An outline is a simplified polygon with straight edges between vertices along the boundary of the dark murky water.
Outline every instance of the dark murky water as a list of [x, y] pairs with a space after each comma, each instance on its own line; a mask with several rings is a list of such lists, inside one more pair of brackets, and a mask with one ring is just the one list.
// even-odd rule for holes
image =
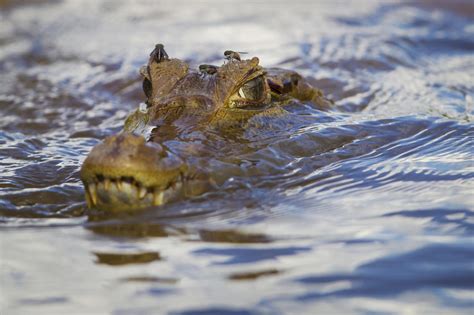
[[[474, 7], [470, 1], [409, 2], [304, 2], [238, 3], [232, 0], [191, 4], [180, 2], [57, 1], [18, 5], [8, 1], [2, 3], [0, 27], [0, 259], [0, 309], [2, 314], [453, 314], [470, 314], [474, 307], [474, 184], [474, 79]], [[291, 142], [272, 143], [268, 149], [300, 150], [305, 157], [280, 166], [278, 175], [230, 185], [228, 190], [130, 217], [112, 217], [99, 220], [87, 214], [78, 173], [81, 163], [93, 145], [121, 128], [125, 116], [143, 100], [138, 72], [156, 41], [164, 43], [170, 55], [198, 63], [222, 63], [222, 51], [233, 48], [260, 57], [262, 65], [292, 68], [311, 78], [338, 105], [333, 112], [321, 113], [319, 122], [294, 131]], [[315, 141], [321, 145], [309, 148], [304, 145]]]

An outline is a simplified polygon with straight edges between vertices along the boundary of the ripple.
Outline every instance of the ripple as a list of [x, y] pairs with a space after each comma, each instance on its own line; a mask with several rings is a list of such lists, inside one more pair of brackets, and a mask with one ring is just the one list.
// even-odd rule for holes
[[[1, 281], [7, 289], [2, 296], [6, 313], [65, 313], [126, 313], [213, 314], [235, 314], [332, 313], [469, 314], [472, 308], [472, 262], [474, 142], [472, 6], [468, 1], [374, 2], [341, 3], [328, 1], [293, 3], [283, 2], [241, 4], [214, 1], [204, 4], [183, 1], [129, 2], [30, 1], [1, 3], [0, 54], [0, 227], [2, 251]], [[288, 120], [252, 120], [243, 136], [228, 135], [233, 145], [229, 147], [219, 134], [207, 142], [195, 134], [189, 136], [205, 150], [213, 144], [226, 158], [214, 164], [220, 188], [203, 196], [134, 214], [105, 214], [86, 210], [79, 175], [80, 165], [91, 148], [106, 136], [120, 131], [125, 117], [143, 101], [138, 69], [148, 59], [147, 52], [157, 42], [164, 42], [171, 57], [188, 60], [193, 68], [200, 63], [222, 64], [222, 51], [232, 48], [260, 58], [262, 65], [297, 69], [336, 103], [334, 110], [323, 112], [306, 107], [287, 106], [292, 115]], [[173, 150], [190, 150], [170, 141]]]
[[280, 257], [288, 256], [292, 256], [296, 254], [310, 250], [310, 248], [305, 247], [269, 248], [271, 249], [265, 248], [256, 249], [248, 248], [225, 248], [221, 249], [215, 248], [208, 248], [204, 247], [194, 252], [196, 256], [204, 255], [217, 256], [224, 256], [225, 259], [220, 261], [218, 259], [210, 264], [222, 265], [239, 264], [237, 265], [256, 263], [267, 260], [274, 260]]
[[[408, 289], [432, 287], [472, 288], [472, 282], [474, 278], [474, 271], [470, 262], [472, 255], [469, 247], [457, 246], [445, 246], [441, 244], [434, 244], [402, 255], [379, 259], [360, 266], [350, 275], [317, 276], [300, 279], [303, 283], [310, 284], [345, 281], [350, 281], [354, 285], [348, 289], [336, 290], [326, 293], [311, 293], [300, 296], [301, 300], [324, 298], [335, 296], [353, 297], [358, 295], [379, 297], [396, 295]], [[463, 302], [467, 305], [471, 305], [467, 300]]]

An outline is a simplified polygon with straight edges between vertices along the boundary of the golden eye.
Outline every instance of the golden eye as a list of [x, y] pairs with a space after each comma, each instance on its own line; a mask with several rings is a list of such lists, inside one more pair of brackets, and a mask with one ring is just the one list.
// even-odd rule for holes
[[270, 100], [270, 95], [269, 88], [267, 84], [266, 79], [264, 75], [260, 75], [242, 84], [236, 92], [229, 98], [228, 103], [229, 108], [252, 109], [261, 109], [263, 105], [267, 105]]
[[262, 76], [260, 76], [247, 82], [241, 87], [239, 88], [238, 93], [239, 97], [240, 97], [247, 100], [254, 101], [262, 100], [265, 89], [264, 80]]

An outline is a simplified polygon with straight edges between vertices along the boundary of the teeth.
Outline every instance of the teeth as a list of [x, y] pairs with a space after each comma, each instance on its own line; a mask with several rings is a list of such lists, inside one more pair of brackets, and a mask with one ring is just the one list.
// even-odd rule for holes
[[103, 182], [104, 186], [104, 188], [107, 192], [109, 190], [111, 182], [110, 179], [106, 178], [105, 178]]
[[89, 193], [92, 206], [95, 206], [93, 205], [97, 204], [97, 188], [95, 183], [90, 183], [87, 188]]
[[123, 191], [124, 187], [123, 186], [123, 182], [119, 180], [116, 182], [117, 188], [119, 191]]
[[153, 204], [154, 206], [158, 206], [162, 204], [163, 204], [164, 194], [163, 190], [162, 192], [153, 191]]
[[143, 199], [146, 195], [147, 193], [147, 189], [144, 187], [139, 187], [137, 191], [137, 194], [139, 199]]
[[91, 199], [89, 192], [87, 192], [85, 193], [86, 199], [86, 201], [88, 208], [92, 208], [93, 207]]
[[100, 195], [101, 196], [111, 195], [112, 199], [116, 198], [125, 200], [127, 199], [131, 202], [135, 199], [136, 203], [139, 200], [145, 200], [139, 203], [145, 202], [149, 204], [151, 200], [153, 206], [158, 206], [162, 205], [169, 199], [168, 194], [170, 194], [181, 187], [180, 183], [171, 183], [167, 190], [161, 191], [152, 187], [146, 187], [141, 185], [135, 181], [122, 180], [118, 178], [102, 178], [97, 182], [87, 183], [85, 195], [88, 208], [94, 208], [98, 204]]

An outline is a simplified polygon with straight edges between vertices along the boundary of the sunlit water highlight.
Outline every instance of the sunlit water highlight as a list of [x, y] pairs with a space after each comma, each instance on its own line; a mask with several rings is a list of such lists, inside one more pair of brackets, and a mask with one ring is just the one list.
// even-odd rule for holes
[[[474, 6], [468, 1], [413, 2], [337, 1], [246, 3], [227, 1], [186, 2], [50, 1], [19, 4], [1, 1], [0, 46], [0, 310], [2, 314], [372, 314], [470, 314], [473, 308], [474, 264], [473, 244], [474, 212], [474, 98]], [[293, 129], [286, 139], [275, 142], [250, 132], [245, 136], [275, 155], [272, 165], [259, 165], [277, 170], [272, 176], [230, 179], [222, 190], [133, 216], [111, 217], [86, 211], [78, 170], [88, 151], [103, 138], [120, 130], [126, 115], [143, 101], [138, 70], [157, 41], [165, 44], [169, 54], [197, 65], [201, 63], [221, 64], [223, 50], [248, 51], [250, 56], [258, 56], [263, 65], [294, 69], [308, 77], [338, 104], [334, 110], [308, 117], [309, 125]], [[302, 157], [288, 162], [285, 157], [294, 153]], [[259, 157], [248, 155], [249, 163]]]

